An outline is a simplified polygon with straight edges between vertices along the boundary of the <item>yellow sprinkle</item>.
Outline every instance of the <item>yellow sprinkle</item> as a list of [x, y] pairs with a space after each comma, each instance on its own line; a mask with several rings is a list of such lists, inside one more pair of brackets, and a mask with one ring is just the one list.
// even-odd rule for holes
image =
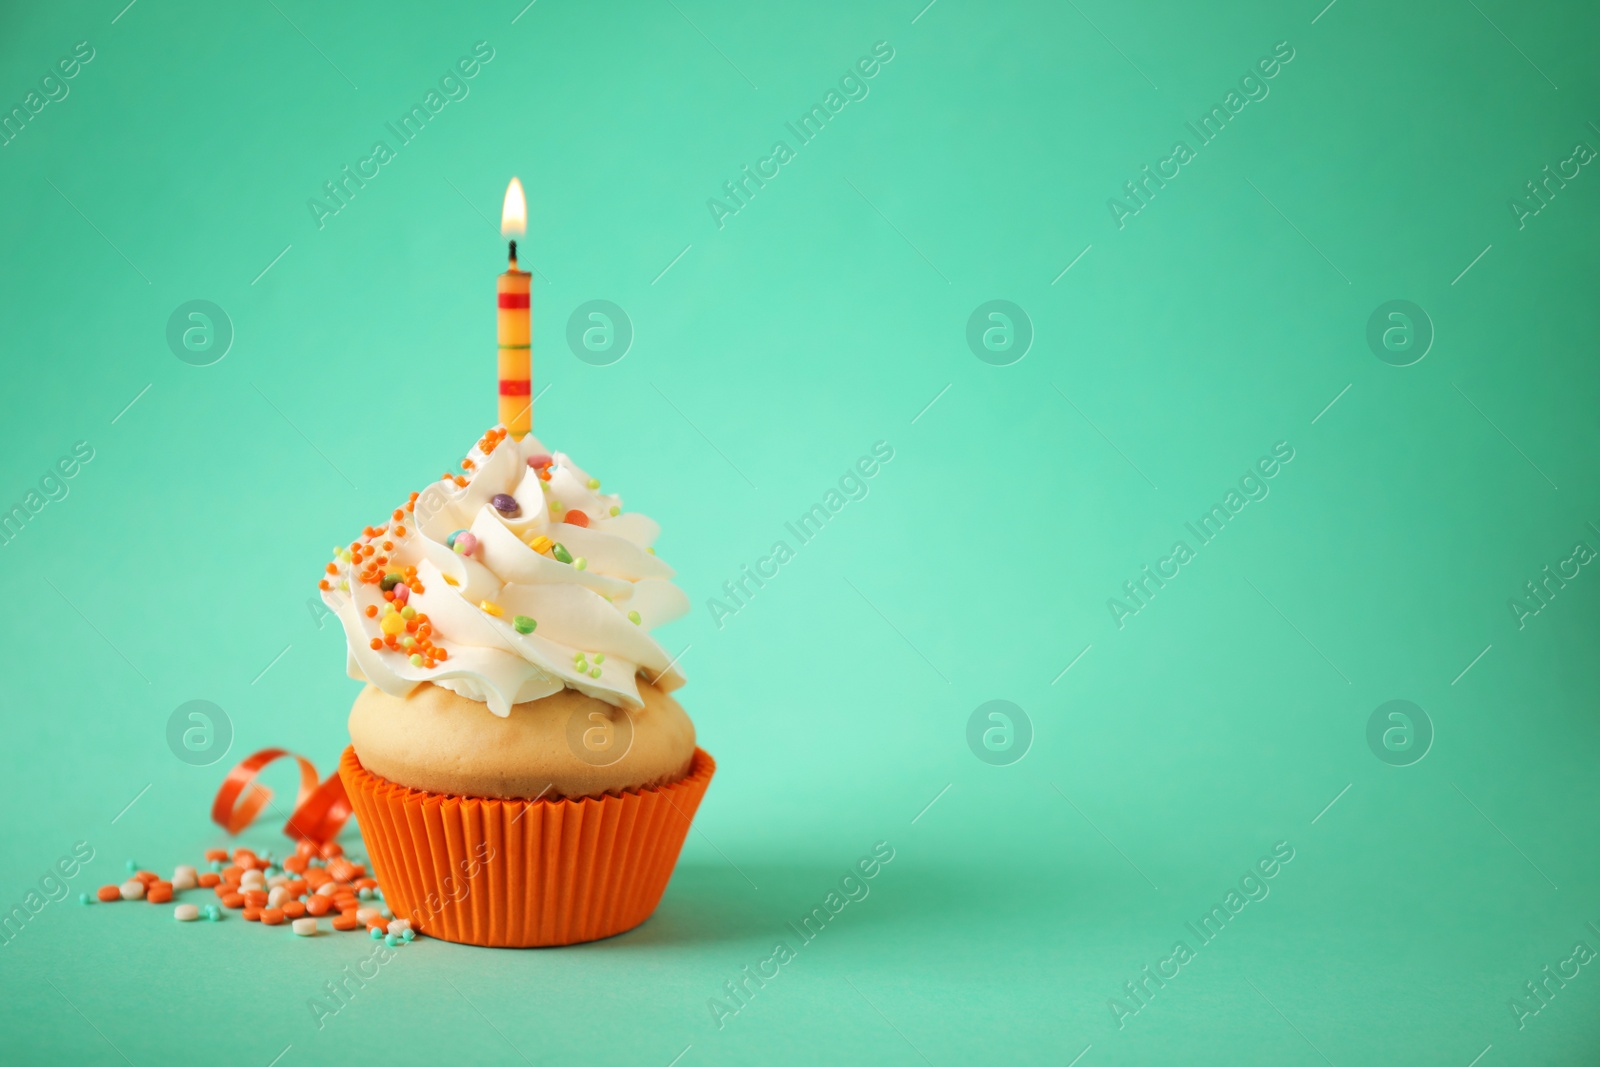
[[459, 583], [454, 579], [448, 575], [442, 575], [445, 582], [452, 587], [458, 587]]
[[479, 606], [481, 610], [493, 616], [499, 617], [504, 613], [498, 604], [486, 600], [480, 602]]
[[528, 546], [535, 551], [544, 554], [548, 554], [553, 546], [553, 541], [549, 538], [543, 535], [537, 535], [528, 542]]
[[390, 612], [381, 618], [380, 627], [387, 636], [394, 636], [405, 630], [405, 621], [398, 613]]

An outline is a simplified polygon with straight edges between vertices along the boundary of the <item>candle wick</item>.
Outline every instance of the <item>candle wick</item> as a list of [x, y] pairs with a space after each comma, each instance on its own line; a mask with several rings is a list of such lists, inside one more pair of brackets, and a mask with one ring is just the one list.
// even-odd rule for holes
[[517, 244], [514, 239], [509, 241], [509, 259], [511, 264], [515, 266], [517, 262]]

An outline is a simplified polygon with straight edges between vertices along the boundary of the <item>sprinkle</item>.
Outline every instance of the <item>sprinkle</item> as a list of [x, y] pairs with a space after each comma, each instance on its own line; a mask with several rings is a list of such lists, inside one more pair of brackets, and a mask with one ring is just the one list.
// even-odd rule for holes
[[566, 512], [564, 520], [567, 524], [582, 527], [589, 527], [590, 521], [585, 512], [575, 509]]
[[641, 617], [639, 612], [635, 610], [627, 612], [627, 617], [633, 624], [637, 625], [641, 624]]
[[200, 914], [198, 906], [194, 904], [178, 904], [174, 910], [174, 918], [178, 921], [187, 922], [196, 921]]
[[580, 651], [574, 654], [574, 662], [583, 670], [586, 666], [585, 661], [586, 657], [584, 653]]
[[393, 637], [405, 630], [405, 620], [396, 612], [391, 612], [383, 617], [379, 626], [386, 635]]
[[146, 888], [144, 883], [136, 879], [131, 879], [120, 886], [118, 892], [123, 900], [136, 900], [143, 899], [146, 894]]
[[528, 616], [520, 615], [513, 616], [513, 626], [516, 631], [522, 634], [528, 634], [533, 632], [537, 626], [537, 622]]
[[549, 467], [553, 462], [553, 457], [548, 454], [541, 453], [528, 457], [527, 462], [527, 467], [534, 468]]
[[578, 570], [585, 570], [587, 567], [587, 562], [586, 557], [579, 556], [573, 562], [574, 567]]
[[503, 612], [502, 608], [498, 604], [485, 600], [479, 603], [480, 609], [489, 614], [497, 617], [502, 616]]
[[459, 587], [459, 582], [450, 576], [448, 575], [442, 575], [446, 584], [455, 587]]
[[596, 490], [600, 487], [601, 483], [599, 479], [590, 477], [585, 485], [591, 490]]
[[393, 591], [395, 594], [394, 603], [404, 606], [408, 602], [411, 591], [409, 587], [403, 582], [396, 585]]
[[87, 891], [79, 894], [79, 902], [83, 905], [87, 905], [92, 901]]
[[605, 663], [605, 653], [596, 653], [593, 658], [593, 661], [597, 664]]
[[459, 529], [449, 534], [446, 538], [446, 546], [454, 548], [456, 541], [460, 535], [469, 532], [463, 529]]
[[410, 606], [402, 607], [398, 612], [402, 618], [408, 621], [416, 617], [417, 613], [415, 608]]
[[501, 493], [493, 496], [490, 502], [497, 512], [506, 517], [514, 517], [520, 514], [521, 510], [520, 505], [514, 497], [508, 494]]
[[589, 675], [591, 678], [598, 679], [601, 675], [601, 671], [599, 667], [595, 667], [589, 671]]
[[620, 514], [621, 509], [620, 506], [614, 505], [609, 508], [609, 514], [614, 517]]
[[533, 550], [542, 554], [547, 554], [551, 549], [554, 543], [551, 539], [543, 535], [537, 535], [528, 542], [528, 546]]
[[353, 561], [352, 553], [347, 549], [345, 550], [340, 550], [339, 557], [342, 562], [349, 563]]
[[413, 929], [408, 927], [402, 931], [401, 940], [405, 942], [409, 942], [413, 941], [415, 937], [415, 933]]
[[562, 543], [557, 542], [552, 545], [552, 553], [555, 559], [559, 562], [570, 564], [574, 562], [573, 557]]
[[403, 649], [410, 650], [416, 646], [416, 639], [408, 634], [400, 638], [399, 643]]
[[307, 917], [293, 919], [292, 928], [294, 934], [304, 937], [316, 935], [318, 931], [318, 923], [316, 918]]
[[409, 661], [413, 667], [419, 667], [423, 666], [423, 657], [419, 654], [413, 653], [410, 657]]
[[454, 551], [462, 555], [471, 555], [478, 546], [478, 539], [470, 532], [462, 531], [453, 544]]
[[383, 578], [380, 583], [381, 589], [386, 592], [393, 590], [396, 585], [400, 584], [403, 580], [403, 575], [397, 572], [388, 572]]

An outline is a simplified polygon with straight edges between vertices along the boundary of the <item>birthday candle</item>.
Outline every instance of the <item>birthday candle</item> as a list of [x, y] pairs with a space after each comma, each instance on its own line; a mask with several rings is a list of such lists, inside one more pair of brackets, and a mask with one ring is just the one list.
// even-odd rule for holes
[[[497, 313], [499, 420], [515, 439], [530, 433], [532, 425], [531, 304], [531, 273], [518, 269], [516, 240], [509, 241], [509, 267], [497, 280]], [[525, 233], [526, 211], [524, 195], [519, 180], [514, 177], [508, 186], [503, 207], [502, 235], [511, 237]]]

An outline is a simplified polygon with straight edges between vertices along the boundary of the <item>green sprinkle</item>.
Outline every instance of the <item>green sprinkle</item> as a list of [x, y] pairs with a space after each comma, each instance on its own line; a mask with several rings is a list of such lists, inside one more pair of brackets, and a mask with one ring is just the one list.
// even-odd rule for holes
[[410, 662], [413, 667], [421, 667], [424, 661], [422, 656], [417, 653], [413, 653], [410, 657]]
[[86, 905], [90, 904], [91, 900], [88, 893], [80, 893], [80, 904]]
[[591, 490], [597, 490], [601, 484], [599, 479], [590, 477], [587, 482], [587, 487]]
[[648, 554], [655, 555], [656, 553], [654, 547], [648, 547], [646, 550]]
[[552, 545], [552, 555], [558, 561], [563, 563], [572, 564], [574, 560], [571, 554], [562, 543], [557, 542]]
[[349, 584], [347, 580], [341, 580], [339, 584], [340, 591], [349, 592]]
[[587, 562], [586, 557], [579, 556], [573, 562], [573, 564], [577, 570], [585, 570], [587, 566]]
[[620, 514], [621, 506], [614, 505], [609, 508], [609, 514], [614, 517]]
[[353, 558], [351, 553], [347, 550], [342, 550], [339, 554], [340, 560], [346, 563], [352, 562]]
[[629, 611], [626, 616], [633, 624], [637, 625], [641, 624], [641, 617], [638, 611]]
[[403, 648], [410, 649], [415, 646], [415, 638], [408, 634], [399, 642]]
[[400, 610], [400, 613], [403, 618], [409, 621], [415, 617], [417, 613], [415, 609], [408, 604]]
[[601, 672], [600, 668], [596, 667], [589, 671], [589, 676], [592, 678], [597, 679], [601, 676]]
[[604, 663], [606, 657], [604, 653], [596, 653], [593, 658], [593, 662], [597, 664]]
[[379, 585], [383, 591], [391, 591], [395, 585], [400, 584], [403, 580], [403, 575], [397, 572], [389, 572], [384, 575]]
[[126, 861], [126, 869], [130, 872], [137, 872], [138, 868], [138, 865], [135, 860], [130, 859]]
[[522, 634], [527, 634], [531, 633], [535, 630], [537, 625], [536, 621], [530, 617], [522, 615], [517, 615], [513, 617], [513, 625], [515, 630]]

